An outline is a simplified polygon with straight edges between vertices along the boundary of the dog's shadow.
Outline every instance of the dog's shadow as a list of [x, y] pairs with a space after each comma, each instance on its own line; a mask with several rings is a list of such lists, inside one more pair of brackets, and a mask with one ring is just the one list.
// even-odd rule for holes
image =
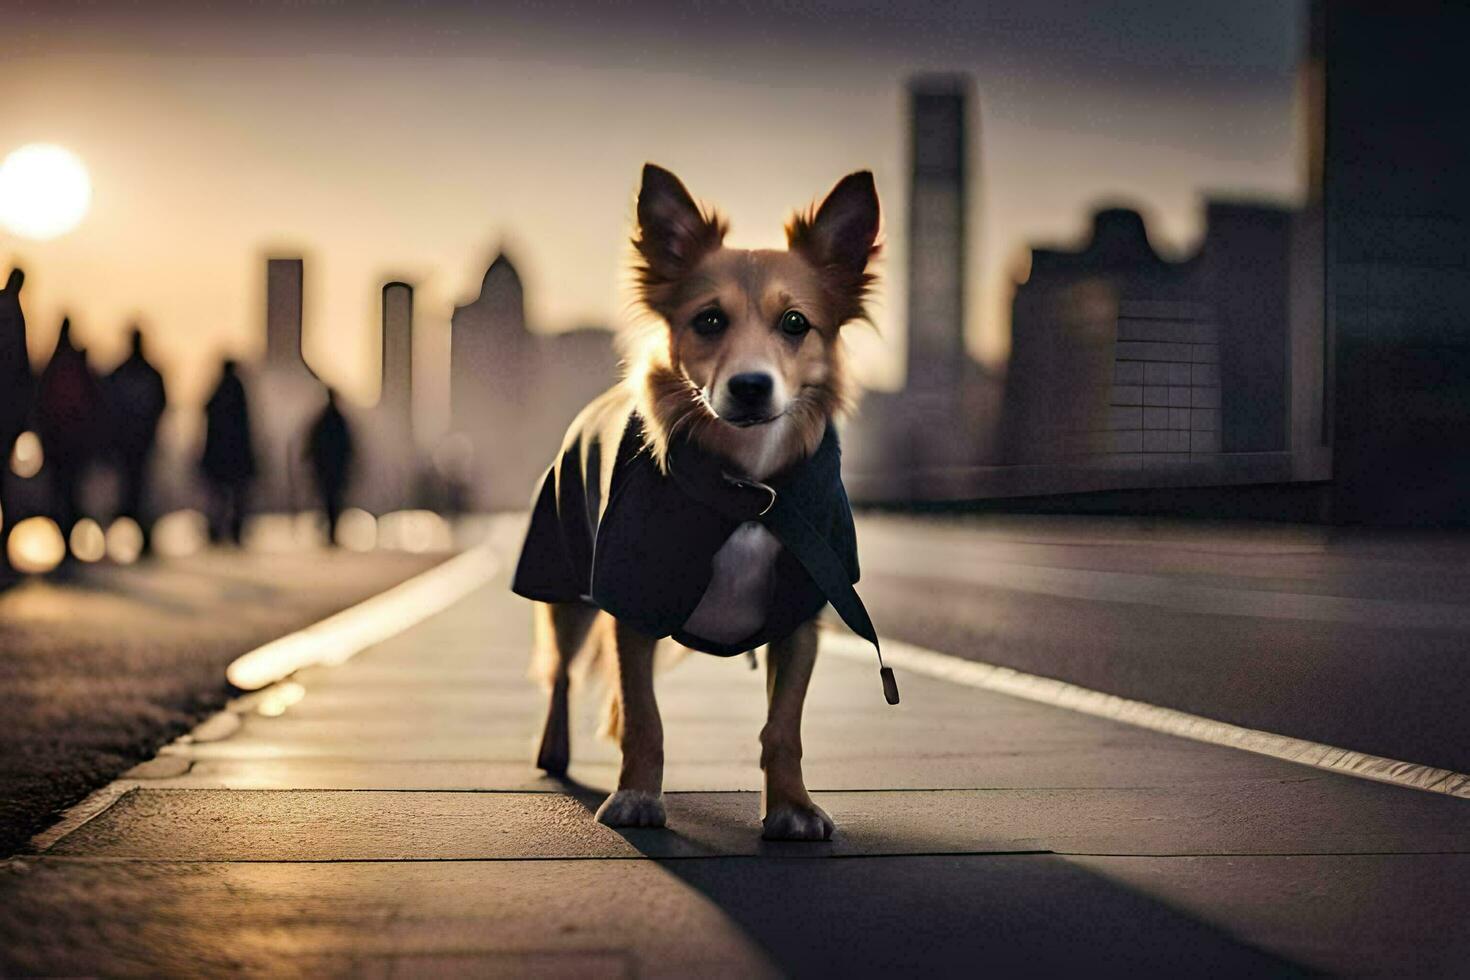
[[[924, 842], [884, 839], [805, 843], [761, 841], [750, 803], [753, 793], [670, 794], [669, 828], [614, 830], [636, 851], [716, 907], [767, 953], [780, 972], [793, 976], [976, 975], [992, 972], [1055, 975], [1187, 975], [1204, 970], [1238, 976], [1289, 976], [1309, 972], [1080, 863], [1050, 852], [983, 852], [925, 851]], [[549, 783], [585, 807], [590, 821], [607, 793], [565, 777]]]
[[[642, 856], [658, 861], [693, 858], [720, 858], [770, 856], [826, 857], [832, 853], [832, 842], [773, 842], [759, 839], [760, 825], [751, 822], [746, 811], [753, 792], [666, 794], [665, 800], [670, 812], [668, 826], [660, 828], [606, 828], [607, 832], [617, 834]], [[590, 821], [609, 793], [567, 776], [545, 778], [547, 785], [582, 805]], [[700, 804], [691, 805], [688, 800], [700, 799]]]
[[569, 776], [543, 774], [540, 779], [549, 787], [576, 801], [589, 811], [589, 815], [594, 814], [607, 795], [605, 791], [588, 786]]

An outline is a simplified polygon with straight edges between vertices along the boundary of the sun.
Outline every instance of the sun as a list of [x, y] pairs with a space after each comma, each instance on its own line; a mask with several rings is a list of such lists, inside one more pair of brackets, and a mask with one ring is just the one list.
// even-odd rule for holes
[[0, 225], [17, 236], [37, 240], [53, 239], [73, 230], [86, 215], [91, 203], [91, 182], [85, 166], [75, 154], [58, 145], [37, 143], [23, 146], [10, 153], [0, 165]]

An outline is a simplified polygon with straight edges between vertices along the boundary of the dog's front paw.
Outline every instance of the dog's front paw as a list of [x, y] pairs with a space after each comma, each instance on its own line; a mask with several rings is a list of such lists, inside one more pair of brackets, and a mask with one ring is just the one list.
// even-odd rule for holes
[[661, 794], [632, 789], [625, 789], [617, 791], [606, 799], [597, 811], [595, 817], [598, 822], [613, 828], [638, 827], [664, 827], [666, 820], [665, 810]]
[[834, 823], [824, 811], [813, 803], [801, 805], [781, 804], [770, 809], [763, 819], [763, 839], [793, 841], [822, 841], [829, 840], [834, 830]]

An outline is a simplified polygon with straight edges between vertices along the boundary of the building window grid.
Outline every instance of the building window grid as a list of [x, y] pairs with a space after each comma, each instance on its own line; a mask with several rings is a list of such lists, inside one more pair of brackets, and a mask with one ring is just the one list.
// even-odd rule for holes
[[1107, 453], [1151, 456], [1212, 455], [1220, 453], [1220, 393], [1218, 337], [1213, 323], [1206, 321], [1180, 321], [1134, 320], [1120, 317], [1109, 397], [1109, 431], [1103, 441]]

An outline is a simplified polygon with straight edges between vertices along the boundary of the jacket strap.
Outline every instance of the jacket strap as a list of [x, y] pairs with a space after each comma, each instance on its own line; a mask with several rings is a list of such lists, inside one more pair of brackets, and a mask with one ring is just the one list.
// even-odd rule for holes
[[759, 518], [798, 560], [845, 624], [855, 633], [873, 645], [878, 658], [885, 699], [891, 706], [899, 703], [899, 692], [892, 670], [884, 665], [878, 638], [870, 617], [852, 583], [849, 571], [823, 535], [818, 532], [786, 495], [772, 493], [771, 505]]

